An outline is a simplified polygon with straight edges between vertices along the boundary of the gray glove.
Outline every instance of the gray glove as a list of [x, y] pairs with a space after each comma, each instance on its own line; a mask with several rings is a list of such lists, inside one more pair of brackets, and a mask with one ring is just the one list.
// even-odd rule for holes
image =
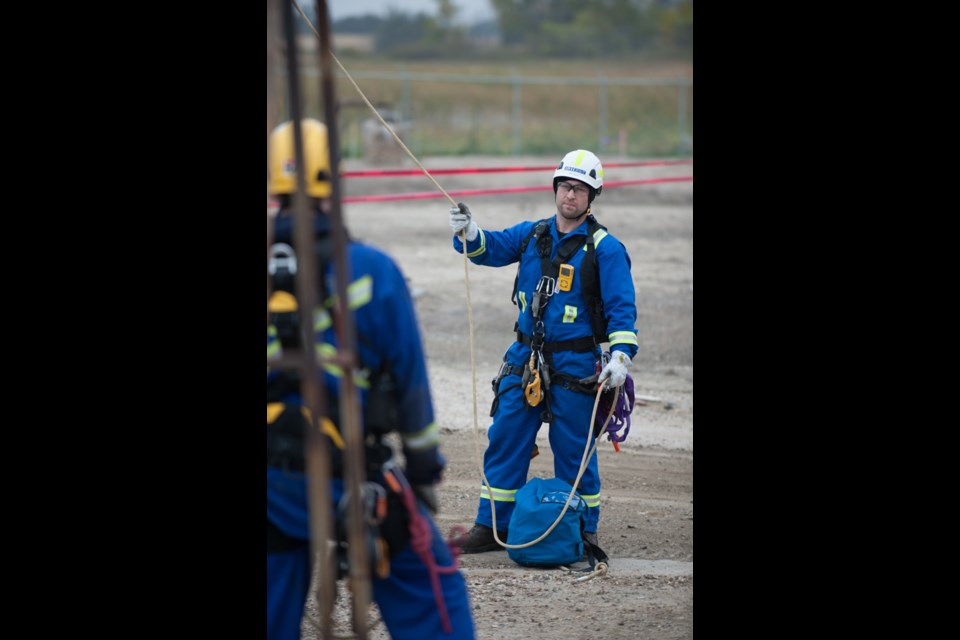
[[449, 223], [454, 235], [459, 235], [462, 230], [465, 230], [466, 238], [467, 241], [472, 241], [476, 239], [480, 230], [472, 220], [471, 214], [467, 206], [461, 202], [455, 207], [451, 207]]
[[613, 351], [609, 362], [603, 368], [598, 379], [598, 383], [603, 384], [605, 380], [607, 389], [619, 388], [626, 380], [629, 366], [631, 362], [624, 352], [618, 351]]

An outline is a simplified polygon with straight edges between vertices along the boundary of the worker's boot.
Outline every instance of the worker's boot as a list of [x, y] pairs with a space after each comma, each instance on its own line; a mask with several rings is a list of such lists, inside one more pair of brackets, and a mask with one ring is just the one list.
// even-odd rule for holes
[[[499, 550], [503, 549], [494, 537], [492, 528], [479, 524], [475, 524], [471, 530], [465, 535], [455, 540], [454, 544], [460, 548], [460, 552], [464, 554], [468, 554]], [[507, 543], [507, 530], [498, 530], [497, 535], [503, 543]]]

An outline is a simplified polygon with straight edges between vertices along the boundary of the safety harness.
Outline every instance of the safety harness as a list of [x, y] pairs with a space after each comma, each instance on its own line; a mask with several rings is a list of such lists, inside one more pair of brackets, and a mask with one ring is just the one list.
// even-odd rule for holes
[[[541, 262], [541, 278], [537, 291], [549, 289], [549, 293], [544, 293], [545, 298], [552, 295], [554, 285], [565, 291], [570, 290], [572, 283], [572, 267], [569, 271], [570, 275], [561, 274], [561, 268], [571, 256], [586, 245], [587, 256], [582, 263], [580, 280], [593, 333], [593, 345], [607, 341], [607, 322], [604, 314], [595, 248], [595, 236], [598, 231], [606, 231], [606, 227], [600, 224], [592, 214], [587, 214], [587, 232], [585, 236], [578, 236], [565, 242], [558, 251], [556, 257], [551, 261], [552, 238], [549, 232], [549, 218], [540, 220], [521, 243], [518, 261], [522, 259], [530, 242], [535, 242]], [[517, 296], [519, 281], [519, 263], [511, 299], [513, 304], [518, 305]], [[550, 285], [543, 284], [546, 277], [553, 281]], [[563, 348], [553, 348], [552, 351], [567, 350]], [[535, 292], [534, 303], [538, 299]]]
[[[551, 259], [552, 237], [549, 231], [549, 219], [539, 220], [521, 243], [518, 262], [522, 260], [531, 240], [535, 244], [541, 265], [541, 276], [536, 286], [530, 306], [530, 312], [534, 322], [533, 336], [523, 335], [517, 322], [514, 327], [518, 341], [532, 348], [530, 358], [523, 368], [504, 362], [492, 382], [494, 398], [489, 415], [494, 416], [502, 393], [518, 385], [512, 384], [499, 391], [499, 383], [505, 375], [521, 374], [519, 386], [523, 387], [525, 401], [529, 407], [536, 407], [546, 399], [546, 405], [541, 414], [542, 421], [549, 422], [554, 418], [549, 406], [549, 392], [554, 378], [565, 388], [592, 395], [596, 392], [596, 380], [601, 368], [598, 361], [594, 376], [580, 379], [553, 370], [551, 354], [561, 351], [588, 352], [607, 339], [607, 322], [604, 314], [595, 246], [595, 234], [606, 229], [592, 214], [587, 214], [587, 234], [572, 237], [560, 246], [555, 256]], [[542, 319], [543, 311], [556, 290], [569, 291], [572, 287], [574, 275], [573, 267], [566, 262], [585, 246], [588, 255], [583, 259], [580, 280], [593, 335], [568, 341], [545, 342], [545, 329]], [[519, 306], [517, 299], [520, 265], [518, 264], [511, 301]]]
[[[346, 492], [336, 507], [336, 538], [337, 580], [349, 574], [346, 520], [345, 513], [354, 499], [360, 503], [366, 527], [366, 535], [372, 578], [383, 579], [389, 577], [389, 559], [412, 540], [416, 552], [422, 556], [430, 551], [429, 539], [424, 543], [424, 530], [428, 539], [431, 532], [416, 508], [412, 487], [394, 461], [393, 449], [384, 442], [384, 436], [395, 430], [399, 420], [399, 402], [393, 377], [385, 365], [370, 374], [363, 415], [365, 439], [364, 453], [366, 480], [361, 486], [361, 496], [355, 497]], [[274, 371], [267, 381], [267, 465], [300, 472], [305, 471], [304, 419], [310, 422], [307, 408], [284, 405], [284, 399], [300, 391], [300, 374], [290, 371]], [[300, 349], [302, 339], [294, 285], [297, 263], [295, 252], [289, 244], [278, 242], [271, 247], [268, 271], [274, 288], [268, 303], [269, 320], [283, 349]], [[329, 438], [332, 477], [342, 478], [344, 441], [334, 423], [328, 416], [340, 416], [338, 396], [331, 394], [327, 399], [326, 416], [321, 418], [321, 430]], [[286, 536], [268, 520], [268, 552], [284, 551], [306, 543]], [[330, 260], [329, 243], [322, 237], [317, 244], [319, 273], [324, 273]], [[324, 296], [324, 281], [320, 278], [321, 299], [328, 310], [333, 303]], [[432, 558], [427, 564], [432, 572], [446, 572], [447, 568], [437, 566]], [[438, 607], [443, 611], [442, 593], [434, 593], [439, 598]], [[360, 334], [359, 341], [367, 343], [368, 339]]]

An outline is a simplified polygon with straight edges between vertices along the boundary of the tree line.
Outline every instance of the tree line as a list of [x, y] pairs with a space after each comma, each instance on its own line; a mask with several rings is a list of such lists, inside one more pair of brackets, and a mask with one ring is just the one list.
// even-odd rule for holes
[[490, 0], [497, 19], [467, 27], [456, 24], [458, 8], [449, 0], [437, 0], [436, 15], [423, 13], [409, 14], [393, 7], [385, 17], [370, 15], [345, 18], [331, 24], [334, 33], [371, 35], [375, 54], [408, 59], [441, 57], [449, 58], [500, 55], [563, 58], [600, 58], [618, 55], [687, 56], [692, 55], [693, 37], [693, 0], [497, 0]]

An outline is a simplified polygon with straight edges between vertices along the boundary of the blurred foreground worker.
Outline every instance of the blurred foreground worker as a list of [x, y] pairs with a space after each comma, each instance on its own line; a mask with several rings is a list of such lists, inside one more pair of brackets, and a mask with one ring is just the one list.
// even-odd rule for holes
[[[350, 346], [359, 358], [359, 372], [352, 381], [360, 390], [365, 438], [366, 481], [362, 491], [371, 568], [372, 595], [394, 640], [474, 639], [474, 628], [464, 579], [456, 566], [456, 553], [442, 537], [428, 511], [436, 511], [434, 485], [440, 482], [445, 461], [439, 450], [439, 430], [434, 414], [423, 350], [412, 299], [401, 271], [392, 259], [379, 250], [350, 239], [347, 250], [351, 281], [347, 287], [349, 308], [354, 312], [358, 343]], [[297, 260], [292, 245], [291, 195], [297, 190], [292, 122], [283, 123], [272, 132], [269, 143], [269, 191], [279, 202], [269, 269], [274, 286], [269, 302], [267, 400], [267, 637], [271, 640], [298, 640], [314, 564], [311, 559], [304, 444], [305, 413], [297, 374], [270, 369], [270, 358], [287, 349], [301, 349], [297, 296], [293, 286]], [[315, 235], [304, 250], [314, 250], [319, 261], [320, 303], [313, 316], [316, 353], [326, 356], [335, 354], [338, 347], [330, 312], [337, 303], [331, 248], [329, 208], [331, 189], [326, 125], [314, 119], [302, 120], [306, 191], [315, 214]], [[322, 429], [328, 438], [333, 476], [330, 482], [338, 542], [337, 578], [348, 575], [343, 479], [343, 439], [339, 429], [338, 385], [345, 371], [328, 364], [320, 374], [328, 398]], [[384, 436], [391, 431], [399, 434], [406, 466], [402, 469]]]
[[[525, 221], [498, 232], [479, 228], [465, 203], [451, 208], [449, 220], [456, 252], [464, 253], [460, 232], [465, 232], [468, 258], [475, 264], [496, 267], [519, 263], [512, 299], [519, 309], [514, 341], [506, 350], [500, 370], [493, 381], [494, 398], [483, 471], [490, 486], [481, 485], [479, 505], [474, 527], [458, 542], [464, 554], [499, 550], [492, 526], [502, 542], [506, 542], [517, 491], [525, 485], [537, 434], [543, 423], [549, 423], [549, 442], [555, 457], [554, 476], [573, 485], [594, 426], [590, 422], [599, 384], [610, 393], [627, 380], [629, 366], [638, 349], [635, 294], [629, 257], [624, 245], [599, 224], [589, 210], [603, 186], [603, 169], [598, 156], [582, 148], [565, 154], [553, 175], [556, 215], [539, 221]], [[595, 451], [577, 489], [587, 505], [583, 537], [596, 547], [601, 485]], [[492, 520], [490, 499], [496, 502], [496, 524]], [[602, 343], [609, 343], [609, 353], [602, 350]]]

